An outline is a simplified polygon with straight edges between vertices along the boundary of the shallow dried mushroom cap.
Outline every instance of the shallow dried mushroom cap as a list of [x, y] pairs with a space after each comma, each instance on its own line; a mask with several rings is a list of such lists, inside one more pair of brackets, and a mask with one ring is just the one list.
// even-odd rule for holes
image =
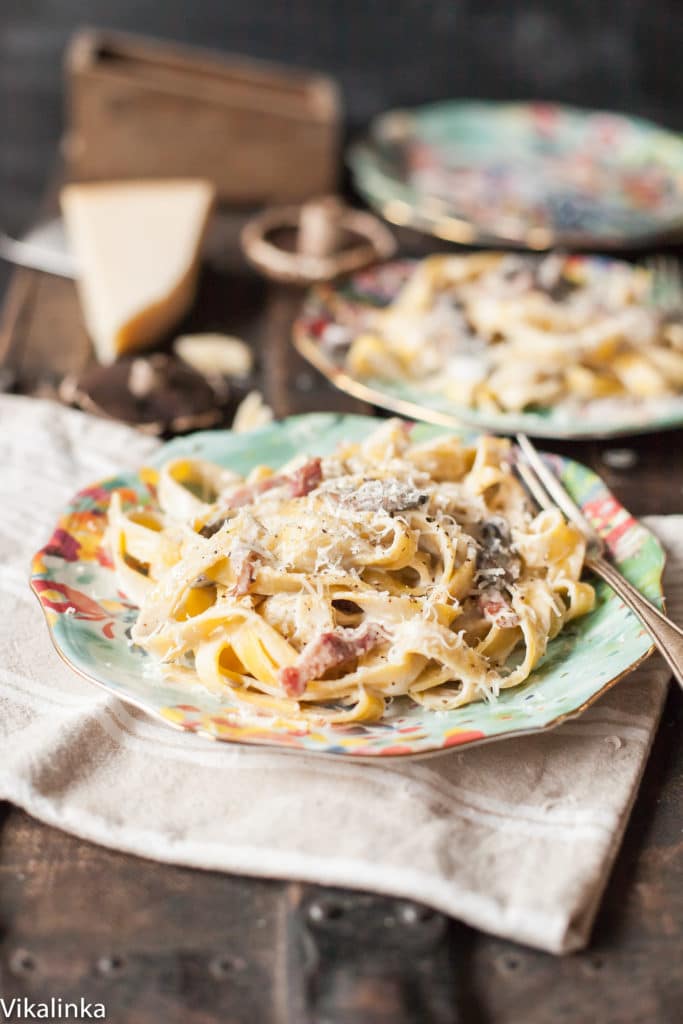
[[240, 338], [218, 333], [206, 333], [180, 336], [174, 343], [174, 351], [183, 361], [205, 376], [223, 375], [229, 377], [243, 378], [249, 375], [253, 367], [253, 355], [251, 349]]
[[69, 404], [74, 404], [87, 411], [135, 425], [149, 433], [174, 433], [208, 428], [221, 422], [223, 415], [222, 403], [218, 402], [215, 390], [204, 376], [174, 357], [161, 353], [156, 353], [149, 356], [123, 359], [109, 366], [93, 365], [76, 377], [66, 377], [60, 388], [60, 398]]

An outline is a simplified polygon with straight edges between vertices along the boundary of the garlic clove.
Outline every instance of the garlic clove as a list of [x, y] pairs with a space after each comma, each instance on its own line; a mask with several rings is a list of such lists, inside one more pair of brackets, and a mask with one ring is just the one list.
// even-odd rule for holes
[[202, 334], [178, 336], [173, 346], [176, 355], [197, 371], [208, 377], [220, 375], [232, 378], [243, 378], [249, 375], [253, 367], [253, 353], [246, 343], [237, 337], [216, 333], [206, 333]]
[[271, 422], [273, 418], [273, 411], [264, 401], [262, 394], [258, 391], [251, 391], [242, 401], [236, 410], [232, 425], [233, 432], [240, 433], [248, 431]]

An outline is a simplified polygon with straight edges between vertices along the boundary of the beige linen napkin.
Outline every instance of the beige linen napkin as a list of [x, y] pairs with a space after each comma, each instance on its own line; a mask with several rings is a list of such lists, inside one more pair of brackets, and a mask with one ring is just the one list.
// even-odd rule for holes
[[[141, 464], [156, 444], [133, 431], [44, 402], [4, 397], [0, 404], [0, 795], [38, 818], [89, 840], [161, 861], [253, 875], [308, 880], [418, 899], [484, 930], [554, 952], [575, 950], [585, 943], [633, 801], [664, 700], [668, 673], [655, 656], [581, 717], [550, 733], [495, 743], [429, 760], [362, 765], [209, 742], [156, 723], [76, 676], [54, 653], [37, 602], [26, 585], [30, 555], [45, 542], [62, 507], [76, 488], [119, 469]], [[673, 617], [683, 618], [683, 516], [649, 520], [669, 550], [668, 598]]]

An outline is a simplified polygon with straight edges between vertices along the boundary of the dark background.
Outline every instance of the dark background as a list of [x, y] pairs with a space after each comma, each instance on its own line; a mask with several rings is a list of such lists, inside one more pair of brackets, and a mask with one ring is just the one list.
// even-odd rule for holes
[[54, 157], [61, 126], [60, 60], [67, 38], [76, 27], [87, 24], [129, 30], [327, 71], [337, 76], [342, 86], [350, 133], [358, 130], [370, 117], [388, 106], [448, 97], [543, 98], [632, 112], [683, 130], [683, 0], [418, 0], [0, 0], [0, 225], [17, 232], [29, 222]]

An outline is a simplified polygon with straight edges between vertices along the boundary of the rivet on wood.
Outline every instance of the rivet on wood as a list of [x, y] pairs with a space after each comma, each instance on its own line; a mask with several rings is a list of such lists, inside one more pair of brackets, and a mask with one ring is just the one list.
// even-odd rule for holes
[[125, 967], [125, 961], [122, 957], [115, 955], [100, 957], [97, 962], [97, 969], [100, 974], [107, 976], [112, 976], [122, 973]]
[[401, 923], [409, 925], [416, 925], [430, 920], [434, 915], [434, 911], [430, 908], [422, 905], [414, 904], [404, 904], [400, 910], [400, 919]]
[[246, 968], [247, 964], [243, 958], [224, 954], [221, 954], [214, 957], [209, 964], [209, 974], [216, 980], [222, 980], [228, 976], [236, 972], [242, 971]]
[[336, 920], [342, 917], [344, 913], [344, 909], [341, 904], [331, 900], [329, 901], [316, 901], [311, 903], [308, 908], [308, 915], [311, 920], [317, 923], [326, 920]]
[[512, 953], [508, 953], [497, 958], [496, 965], [502, 973], [509, 974], [513, 973], [519, 970], [522, 965], [522, 961], [520, 957]]
[[603, 958], [598, 955], [593, 955], [582, 961], [582, 967], [585, 974], [590, 975], [598, 974], [604, 969], [605, 963]]
[[633, 468], [639, 461], [637, 452], [628, 448], [615, 448], [611, 449], [606, 449], [602, 454], [602, 461], [610, 468], [623, 471]]
[[29, 951], [19, 948], [10, 955], [9, 962], [9, 966], [11, 973], [17, 976], [26, 976], [34, 973], [37, 968], [37, 963], [35, 957]]

